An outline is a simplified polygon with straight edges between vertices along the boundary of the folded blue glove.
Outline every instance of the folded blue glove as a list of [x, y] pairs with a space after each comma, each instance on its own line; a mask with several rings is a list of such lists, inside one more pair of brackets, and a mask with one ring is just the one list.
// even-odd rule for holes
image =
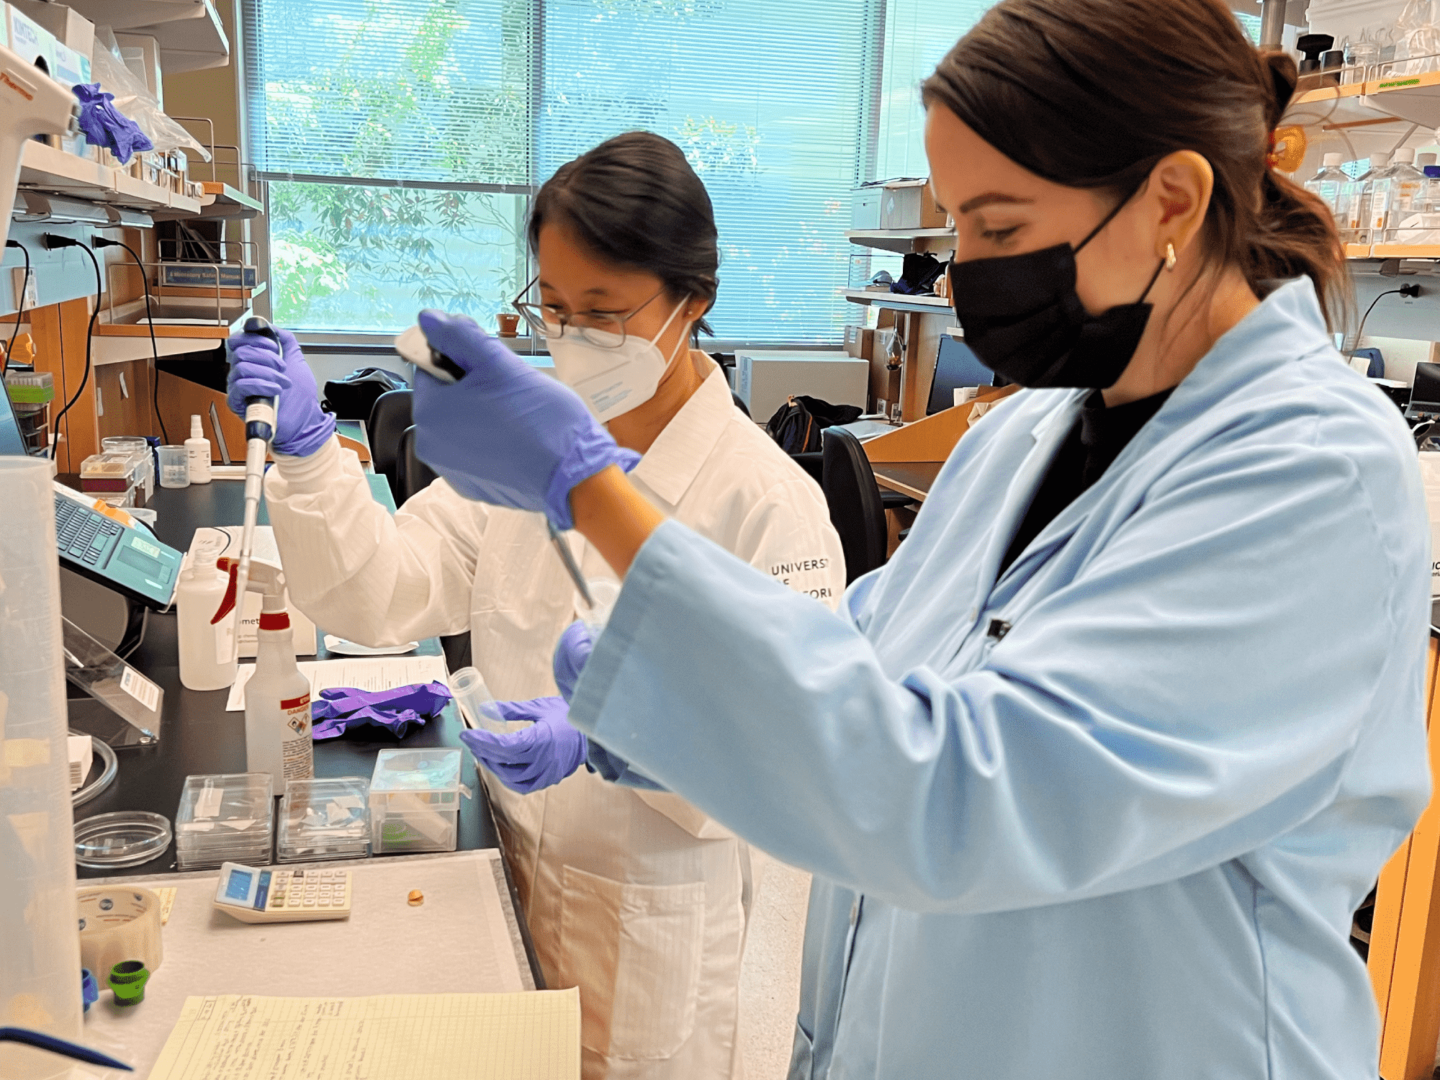
[[114, 95], [102, 90], [99, 83], [74, 85], [73, 91], [80, 104], [78, 127], [84, 133], [89, 144], [110, 149], [122, 165], [127, 163], [134, 152], [153, 150], [153, 143], [134, 121], [124, 115], [113, 105]]
[[615, 463], [628, 471], [641, 459], [634, 451], [620, 448], [573, 391], [556, 380], [540, 373], [500, 342], [490, 337], [470, 318], [427, 309], [419, 314], [419, 324], [429, 344], [468, 372], [457, 384], [443, 384], [422, 371], [417, 373], [414, 403], [417, 455], [463, 495], [473, 500], [546, 514], [557, 529], [573, 528], [569, 497], [573, 486]]
[[436, 680], [428, 684], [414, 684], [381, 691], [365, 691], [349, 688], [331, 688], [320, 691], [320, 700], [312, 701], [312, 740], [321, 741], [337, 737], [349, 729], [362, 726], [376, 726], [391, 732], [397, 738], [403, 738], [413, 726], [423, 726], [428, 718], [438, 716], [452, 696], [449, 688]]
[[244, 417], [246, 397], [277, 398], [277, 416], [272, 446], [280, 453], [297, 456], [308, 456], [318, 450], [335, 431], [335, 419], [320, 408], [315, 378], [293, 334], [283, 329], [275, 328], [279, 343], [264, 334], [242, 333], [233, 335], [226, 341], [231, 363], [228, 382], [228, 405], [233, 412]]
[[553, 657], [552, 666], [554, 679], [566, 703], [573, 699], [576, 684], [593, 650], [594, 643], [589, 630], [581, 620], [569, 625], [559, 638]]
[[574, 773], [586, 761], [588, 744], [585, 735], [568, 723], [568, 705], [560, 697], [545, 697], [527, 701], [495, 703], [501, 718], [506, 721], [533, 721], [532, 726], [516, 732], [498, 734], [483, 730], [463, 730], [459, 736], [475, 757], [489, 768], [505, 786], [519, 793], [526, 794], [552, 786]]

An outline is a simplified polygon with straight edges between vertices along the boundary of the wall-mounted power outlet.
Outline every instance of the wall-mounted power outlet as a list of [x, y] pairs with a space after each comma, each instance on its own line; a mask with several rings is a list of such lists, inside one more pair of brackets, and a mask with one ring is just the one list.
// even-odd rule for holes
[[34, 308], [39, 306], [36, 276], [33, 272], [27, 274], [25, 268], [13, 268], [12, 273], [12, 284], [15, 307], [22, 311]]

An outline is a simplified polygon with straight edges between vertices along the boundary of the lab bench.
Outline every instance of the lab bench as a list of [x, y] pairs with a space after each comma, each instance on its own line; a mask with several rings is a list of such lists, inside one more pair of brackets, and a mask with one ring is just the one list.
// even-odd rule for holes
[[[183, 688], [178, 677], [177, 620], [173, 611], [164, 614], [150, 613], [143, 641], [128, 661], [164, 690], [163, 721], [158, 745], [118, 750], [119, 774], [111, 787], [76, 810], [76, 821], [111, 811], [151, 811], [173, 821], [187, 775], [246, 772], [244, 712], [226, 712], [228, 690], [194, 691]], [[197, 528], [241, 523], [243, 514], [243, 482], [218, 480], [181, 489], [156, 488], [150, 506], [157, 511], [156, 535], [164, 543], [185, 552]], [[452, 702], [441, 716], [400, 740], [379, 732], [374, 738], [352, 733], [314, 744], [314, 765], [316, 777], [360, 776], [369, 779], [378, 752], [386, 748], [463, 747], [458, 736], [463, 727]], [[463, 750], [465, 766], [462, 774], [475, 796], [460, 803], [457, 851], [500, 847], [493, 817], [468, 750]], [[177, 872], [174, 840], [163, 856], [129, 869], [100, 871], [76, 867], [80, 880], [117, 876], [148, 877]], [[537, 987], [544, 984], [507, 866], [510, 895]], [[394, 507], [384, 476], [368, 475], [376, 499], [393, 511]], [[419, 655], [441, 655], [439, 639], [429, 638], [419, 644]], [[315, 660], [331, 658], [321, 641]], [[362, 864], [348, 860], [334, 864], [340, 868]]]

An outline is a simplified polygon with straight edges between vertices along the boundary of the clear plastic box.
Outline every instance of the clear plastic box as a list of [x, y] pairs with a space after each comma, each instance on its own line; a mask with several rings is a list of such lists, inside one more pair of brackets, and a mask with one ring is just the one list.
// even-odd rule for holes
[[369, 796], [372, 850], [375, 855], [403, 852], [454, 851], [457, 845], [459, 804], [463, 787], [461, 783], [462, 751], [457, 748], [393, 749], [379, 751], [371, 779]]
[[182, 870], [216, 867], [229, 860], [255, 866], [270, 864], [274, 824], [274, 806], [271, 775], [267, 773], [193, 775], [186, 778], [175, 820], [177, 867]]
[[283, 863], [348, 858], [362, 858], [368, 855], [370, 839], [369, 784], [362, 776], [288, 781], [282, 802], [277, 826], [277, 861]]

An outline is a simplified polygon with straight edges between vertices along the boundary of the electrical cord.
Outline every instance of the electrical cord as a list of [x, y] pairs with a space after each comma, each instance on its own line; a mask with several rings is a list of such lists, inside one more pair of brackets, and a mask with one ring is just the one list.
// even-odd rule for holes
[[144, 265], [139, 255], [127, 243], [93, 234], [91, 241], [93, 246], [100, 248], [109, 247], [121, 247], [130, 255], [140, 273], [144, 292], [146, 316], [152, 348], [152, 357], [154, 362], [152, 370], [152, 408], [162, 435], [162, 441], [167, 444], [170, 442], [158, 405], [158, 386], [159, 366], [158, 345], [155, 333], [150, 291]]
[[1376, 296], [1364, 313], [1355, 337], [1355, 345], [1351, 355], [1360, 348], [1363, 337], [1364, 328], [1369, 316], [1380, 300], [1386, 296], [1398, 294], [1408, 297], [1419, 297], [1421, 287], [1417, 284], [1405, 284], [1398, 288], [1382, 292]]
[[102, 276], [97, 260], [89, 247], [80, 241], [58, 234], [44, 233], [42, 237], [42, 245], [48, 250], [66, 247], [76, 247], [85, 253], [92, 263], [96, 282], [95, 305], [87, 327], [85, 365], [82, 381], [74, 395], [59, 412], [52, 424], [54, 435], [52, 439], [51, 458], [56, 456], [60, 434], [60, 422], [79, 399], [86, 387], [92, 368], [92, 346], [94, 330], [98, 316], [103, 288]]
[[17, 339], [24, 307], [24, 300], [27, 293], [32, 272], [31, 261], [28, 250], [22, 243], [13, 239], [7, 239], [6, 246], [20, 249], [24, 256], [24, 272], [19, 303], [17, 307], [15, 326], [5, 350], [4, 358], [0, 358], [0, 375], [8, 370], [13, 354], [14, 345]]

